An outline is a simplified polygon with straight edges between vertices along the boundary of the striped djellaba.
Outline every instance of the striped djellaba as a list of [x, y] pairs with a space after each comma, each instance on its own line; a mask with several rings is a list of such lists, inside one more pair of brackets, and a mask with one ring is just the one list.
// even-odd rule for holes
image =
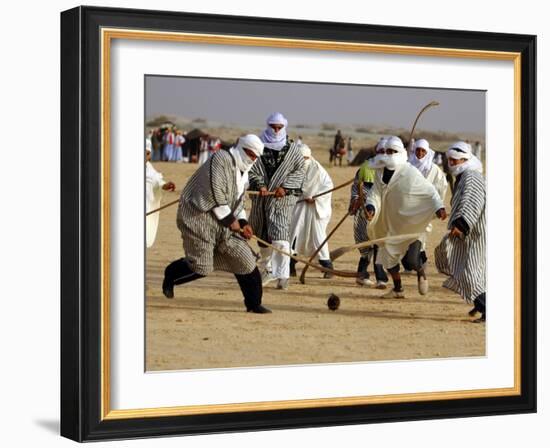
[[[256, 162], [250, 171], [249, 176], [251, 189], [256, 191], [265, 186], [270, 192], [282, 186], [286, 191], [286, 195], [280, 199], [270, 196], [262, 197], [256, 196], [252, 198], [252, 205], [249, 221], [256, 235], [267, 241], [289, 241], [290, 235], [290, 225], [293, 211], [298, 196], [301, 192], [301, 187], [305, 174], [304, 159], [297, 143], [289, 142], [280, 152], [265, 148], [264, 153]], [[269, 175], [271, 169], [270, 162], [277, 158], [282, 160], [273, 173]]]
[[233, 157], [229, 152], [222, 150], [216, 153], [192, 175], [181, 194], [177, 215], [177, 225], [181, 233], [186, 257], [193, 271], [201, 275], [206, 276], [214, 270], [220, 270], [242, 275], [251, 273], [256, 267], [256, 256], [248, 244], [242, 237], [223, 226], [213, 213], [212, 209], [222, 205], [228, 205], [232, 211], [233, 216], [241, 218], [244, 207], [243, 199], [245, 195], [238, 196], [235, 170], [237, 169]]
[[485, 216], [486, 194], [485, 180], [482, 174], [474, 170], [467, 170], [457, 177], [451, 203], [451, 211], [448, 228], [452, 228], [455, 221], [460, 218], [465, 221], [469, 229], [464, 238], [445, 236], [435, 250], [435, 261], [438, 271], [450, 277], [442, 285], [460, 294], [467, 303], [472, 303], [481, 294], [486, 292], [486, 220]]

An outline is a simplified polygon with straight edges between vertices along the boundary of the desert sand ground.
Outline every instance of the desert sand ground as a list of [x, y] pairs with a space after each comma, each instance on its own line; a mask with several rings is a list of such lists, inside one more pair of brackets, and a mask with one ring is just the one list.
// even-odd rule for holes
[[[285, 365], [480, 356], [485, 355], [485, 324], [472, 324], [467, 312], [471, 308], [456, 294], [442, 287], [444, 276], [437, 273], [433, 261], [433, 250], [446, 230], [446, 222], [434, 221], [434, 229], [428, 238], [428, 277], [431, 291], [424, 297], [417, 292], [416, 276], [403, 276], [406, 299], [385, 299], [381, 297], [386, 291], [356, 286], [354, 279], [337, 277], [327, 281], [318, 270], [310, 269], [304, 286], [294, 277], [288, 291], [276, 290], [273, 282], [264, 288], [263, 303], [274, 312], [266, 315], [246, 314], [238, 284], [230, 273], [216, 272], [210, 276], [175, 288], [175, 299], [164, 299], [161, 289], [164, 267], [173, 260], [183, 256], [181, 237], [176, 225], [176, 205], [161, 211], [158, 234], [154, 246], [146, 251], [146, 369], [150, 371], [252, 366]], [[198, 165], [156, 162], [154, 167], [175, 183], [179, 192]], [[333, 193], [333, 213], [328, 232], [348, 210], [349, 186]], [[330, 249], [353, 244], [353, 218], [348, 218], [330, 241]], [[357, 168], [344, 166], [326, 168], [337, 186], [353, 177]], [[336, 261], [335, 268], [343, 270], [356, 270], [359, 253], [351, 252]], [[330, 311], [325, 303], [332, 292], [341, 297], [341, 307], [336, 311]], [[312, 152], [326, 167], [328, 156], [324, 146], [319, 146]], [[177, 199], [178, 193], [164, 193], [163, 203]], [[445, 200], [448, 206], [450, 193]]]

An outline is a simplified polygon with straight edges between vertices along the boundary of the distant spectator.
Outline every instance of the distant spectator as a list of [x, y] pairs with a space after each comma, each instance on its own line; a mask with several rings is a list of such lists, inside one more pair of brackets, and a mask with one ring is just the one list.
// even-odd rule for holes
[[203, 164], [208, 160], [209, 156], [209, 137], [210, 136], [206, 135], [200, 138], [199, 154], [198, 163], [200, 167]]
[[175, 138], [175, 140], [174, 161], [181, 163], [183, 160], [183, 149], [182, 149], [185, 142], [185, 139], [183, 135], [181, 130], [177, 130]]
[[336, 149], [334, 163], [339, 165], [341, 168], [342, 164], [342, 160], [346, 154], [347, 150], [346, 149], [346, 140], [342, 135], [339, 141], [338, 146]]
[[441, 153], [440, 152], [436, 152], [433, 162], [439, 167], [442, 169], [443, 169], [443, 157]]
[[348, 137], [347, 148], [347, 161], [348, 165], [351, 165], [352, 161], [353, 163], [354, 155], [352, 145], [352, 137]]
[[341, 130], [338, 130], [334, 138], [334, 143], [332, 149], [331, 147], [330, 155], [329, 164], [336, 163], [337, 156], [341, 147], [343, 141], [344, 147], [345, 145], [345, 141], [341, 133]]
[[158, 161], [162, 160], [163, 144], [163, 137], [161, 129], [154, 129], [151, 139], [152, 145], [152, 161]]
[[187, 136], [186, 132], [182, 132], [182, 135], [184, 139], [184, 143], [182, 143], [182, 162], [186, 163], [190, 162], [190, 147], [188, 139], [187, 141]]
[[163, 159], [161, 160], [168, 161], [174, 161], [174, 155], [175, 149], [174, 144], [175, 140], [175, 136], [172, 129], [168, 129], [164, 135], [163, 141], [164, 143]]

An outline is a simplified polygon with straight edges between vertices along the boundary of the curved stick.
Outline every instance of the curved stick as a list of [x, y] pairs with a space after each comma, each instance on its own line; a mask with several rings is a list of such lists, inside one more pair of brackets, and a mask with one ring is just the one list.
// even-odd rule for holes
[[[310, 257], [308, 261], [311, 263], [323, 247], [331, 237], [341, 225], [350, 214], [350, 212], [348, 211], [324, 240]], [[299, 279], [301, 284], [305, 284], [305, 276], [308, 269], [309, 265], [306, 265], [302, 271]]]
[[[353, 179], [332, 189], [318, 194], [311, 198], [314, 199], [342, 188], [352, 183], [355, 180]], [[147, 212], [145, 216], [148, 216], [170, 206], [175, 204], [179, 202], [179, 199], [175, 200], [162, 206], [154, 210]], [[249, 190], [249, 191], [245, 192], [249, 195], [254, 196], [259, 195], [258, 191]], [[275, 194], [274, 192], [268, 192], [267, 195], [271, 196]], [[296, 202], [299, 203], [305, 201], [305, 199], [301, 199]]]
[[271, 248], [272, 249], [295, 260], [303, 263], [307, 265], [320, 271], [325, 272], [331, 273], [337, 276], [351, 278], [357, 278], [358, 274], [357, 272], [345, 271], [341, 271], [323, 267], [314, 263], [309, 262], [306, 258], [288, 253], [276, 247], [256, 236], [252, 235], [251, 239], [254, 239], [260, 243]]
[[411, 131], [409, 135], [409, 142], [410, 142], [414, 133], [415, 128], [420, 117], [426, 110], [432, 107], [437, 106], [441, 103], [436, 101], [432, 101], [426, 105], [421, 109], [416, 118], [413, 124]]
[[366, 241], [352, 245], [338, 248], [330, 252], [331, 261], [341, 257], [346, 253], [355, 249], [359, 249], [387, 242], [396, 240], [397, 241], [404, 239], [411, 239], [420, 237], [421, 234], [418, 233], [414, 234], [408, 234], [389, 236], [372, 240]]
[[[180, 199], [178, 197], [178, 199], [168, 203], [154, 210], [150, 211], [146, 213], [146, 216], [148, 216], [159, 211], [177, 203], [178, 203]], [[259, 195], [259, 192], [255, 191], [247, 191], [246, 193], [250, 195]], [[268, 192], [267, 195], [273, 195], [276, 193], [272, 192]]]
[[[352, 179], [346, 182], [331, 189], [315, 195], [310, 199], [315, 199], [322, 196], [332, 192], [340, 189], [354, 182], [355, 178]], [[296, 202], [300, 203], [305, 201], [305, 199], [301, 199]]]

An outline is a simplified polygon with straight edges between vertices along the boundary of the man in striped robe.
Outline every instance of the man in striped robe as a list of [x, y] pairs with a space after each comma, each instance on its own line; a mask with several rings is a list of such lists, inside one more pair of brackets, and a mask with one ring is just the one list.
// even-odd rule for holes
[[[286, 253], [290, 253], [290, 228], [292, 213], [298, 197], [301, 193], [301, 186], [305, 176], [304, 159], [298, 144], [288, 139], [286, 131], [288, 123], [285, 117], [279, 113], [274, 113], [267, 118], [267, 127], [260, 138], [264, 144], [264, 153], [253, 166], [249, 174], [251, 189], [259, 191], [259, 195], [253, 198], [250, 216], [250, 223], [255, 233], [275, 247]], [[259, 264], [262, 271], [264, 285], [273, 280], [277, 280], [277, 288], [287, 290], [290, 273], [289, 257], [271, 249], [260, 245], [261, 258]], [[269, 263], [271, 263], [271, 274], [269, 270]]]
[[449, 232], [435, 249], [435, 261], [438, 271], [450, 277], [442, 285], [460, 294], [467, 303], [473, 303], [474, 307], [469, 313], [473, 317], [478, 311], [482, 316], [474, 322], [485, 322], [486, 318], [486, 228], [485, 209], [486, 191], [481, 162], [472, 152], [470, 145], [464, 142], [455, 142], [447, 152], [447, 156], [450, 172], [455, 178], [455, 185], [451, 202], [451, 210], [448, 226]]
[[234, 274], [242, 291], [247, 311], [262, 314], [272, 312], [261, 305], [262, 291], [261, 275], [256, 265], [256, 257], [246, 241], [254, 234], [246, 219], [243, 200], [248, 184], [248, 172], [263, 151], [263, 144], [256, 135], [248, 135], [240, 138], [236, 146], [228, 151], [218, 151], [192, 175], [182, 192], [177, 213], [177, 225], [181, 233], [186, 257], [175, 261], [166, 267], [162, 290], [167, 298], [174, 298], [174, 286], [198, 279], [208, 275], [214, 270], [228, 271]]

